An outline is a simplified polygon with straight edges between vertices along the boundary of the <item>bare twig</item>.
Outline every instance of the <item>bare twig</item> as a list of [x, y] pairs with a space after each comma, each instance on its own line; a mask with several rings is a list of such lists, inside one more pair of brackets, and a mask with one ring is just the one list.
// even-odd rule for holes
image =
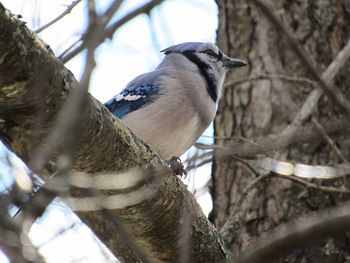
[[332, 82], [337, 74], [338, 74], [340, 70], [348, 61], [350, 57], [350, 39], [349, 39], [346, 45], [339, 51], [337, 55], [333, 60], [326, 70], [323, 74], [322, 76], [326, 82]]
[[243, 206], [243, 204], [246, 200], [249, 194], [263, 181], [268, 178], [272, 177], [276, 177], [293, 181], [306, 187], [330, 193], [343, 194], [350, 194], [350, 192], [348, 189], [342, 188], [331, 187], [319, 185], [297, 177], [292, 175], [280, 174], [268, 172], [261, 175], [257, 172], [256, 166], [257, 162], [255, 161], [250, 161], [245, 160], [240, 161], [247, 166], [255, 175], [259, 175], [244, 189], [236, 204], [235, 209], [231, 214], [223, 226], [220, 231], [222, 237], [226, 245], [230, 247], [230, 245], [234, 239], [235, 233], [233, 232], [237, 231], [236, 226], [239, 218], [244, 221], [244, 216], [246, 212], [247, 207]]
[[[130, 12], [106, 28], [104, 28], [99, 32], [101, 33], [99, 39], [98, 38], [99, 43], [101, 43], [107, 38], [112, 38], [113, 35], [116, 30], [132, 19], [141, 14], [148, 13], [156, 6], [165, 0], [152, 0]], [[64, 55], [59, 56], [60, 59], [65, 63], [71, 59], [79, 53], [86, 48], [86, 44], [84, 40], [85, 36], [83, 36], [77, 41], [82, 43], [78, 46], [68, 53], [64, 52]]]
[[61, 236], [62, 236], [69, 231], [70, 231], [78, 227], [83, 225], [83, 223], [78, 221], [77, 222], [73, 222], [69, 225], [64, 227], [65, 228], [60, 229], [56, 232], [50, 237], [45, 240], [40, 244], [38, 245], [38, 249], [39, 249], [47, 245], [51, 242], [55, 240]]
[[[302, 106], [300, 110], [296, 115], [293, 120], [282, 133], [282, 136], [288, 136], [286, 135], [294, 136], [294, 133], [304, 120], [306, 120], [311, 114], [316, 109], [318, 100], [319, 100], [323, 93], [323, 90], [316, 88], [309, 95]], [[350, 39], [346, 46], [338, 53], [336, 57], [328, 67], [322, 75], [323, 79], [328, 83], [332, 82], [334, 78], [350, 57]]]
[[303, 77], [299, 76], [290, 75], [272, 74], [262, 74], [258, 75], [255, 75], [247, 77], [242, 78], [238, 78], [231, 81], [225, 82], [225, 88], [232, 87], [239, 84], [246, 82], [263, 80], [268, 79], [278, 79], [286, 81], [293, 82], [305, 83], [314, 86], [312, 87], [316, 87], [316, 82], [308, 78]]
[[[278, 135], [273, 136], [269, 137], [265, 137], [261, 138], [254, 142], [253, 141], [241, 143], [235, 141], [234, 147], [226, 147], [219, 145], [212, 145], [197, 143], [196, 146], [197, 148], [207, 150], [213, 149], [218, 150], [217, 153], [221, 156], [229, 158], [233, 156], [244, 158], [256, 158], [256, 154], [266, 154], [269, 152], [283, 148], [293, 144], [309, 142], [322, 139], [323, 135], [319, 130], [312, 126], [306, 126], [308, 127], [301, 128], [295, 133], [293, 137], [287, 136], [282, 137]], [[338, 120], [334, 121], [330, 121], [326, 123], [322, 124], [326, 133], [329, 134], [346, 131], [348, 127], [347, 121], [343, 120]], [[206, 155], [210, 154], [209, 152], [205, 152]], [[199, 155], [198, 158], [202, 158]]]
[[[236, 206], [235, 211], [237, 211], [241, 208], [242, 204], [245, 200], [248, 194], [252, 189], [256, 188], [259, 183], [264, 180], [272, 174], [268, 173], [257, 177], [247, 186], [241, 194], [237, 202], [235, 208]], [[220, 231], [222, 231], [222, 233], [226, 233], [229, 225], [232, 224], [232, 219], [233, 218], [229, 217], [224, 225]], [[232, 215], [236, 213], [234, 212], [233, 212]]]
[[303, 179], [299, 178], [295, 176], [272, 173], [271, 175], [275, 176], [279, 178], [290, 180], [298, 183], [308, 188], [312, 188], [317, 190], [331, 193], [344, 194], [350, 194], [350, 191], [346, 189], [342, 188], [332, 187], [324, 186], [312, 183]]
[[107, 9], [102, 16], [106, 21], [108, 21], [105, 25], [109, 22], [119, 8], [122, 3], [122, 0], [114, 0], [114, 3], [109, 6], [111, 7], [107, 8]]
[[37, 34], [41, 32], [55, 23], [71, 12], [73, 8], [81, 2], [81, 0], [77, 0], [73, 2], [72, 3], [72, 4], [68, 6], [68, 7], [64, 12], [54, 19], [48, 23], [42, 26], [36, 30], [35, 31]]
[[[304, 176], [301, 174], [305, 168], [307, 174], [309, 168], [315, 168], [316, 171], [319, 168], [331, 168], [326, 166], [315, 166], [298, 164], [286, 163], [298, 168], [298, 166], [301, 168], [291, 169], [280, 173], [272, 168], [264, 167], [260, 164], [265, 160], [243, 160], [242, 163], [246, 164], [256, 175], [260, 174], [274, 176], [285, 179], [288, 179], [304, 185], [309, 188], [314, 188], [323, 191], [335, 193], [345, 194], [349, 194], [350, 192], [349, 190], [344, 188], [330, 187], [326, 187], [316, 184], [307, 181], [307, 179], [331, 179], [333, 180], [348, 175], [350, 170], [350, 166], [342, 164], [335, 164], [331, 169], [336, 175], [323, 178], [319, 178], [313, 175], [306, 175]], [[252, 182], [252, 186], [248, 187], [248, 191], [250, 191], [254, 185]]]
[[332, 148], [341, 160], [346, 164], [348, 164], [348, 161], [343, 154], [332, 138], [328, 135], [323, 126], [314, 118], [312, 118], [312, 121], [314, 124], [320, 131], [323, 135], [323, 136], [327, 141]]
[[210, 152], [204, 152], [196, 150], [195, 154], [194, 154], [186, 159], [184, 163], [186, 170], [190, 171], [189, 170], [197, 168], [206, 164], [212, 162], [212, 153]]

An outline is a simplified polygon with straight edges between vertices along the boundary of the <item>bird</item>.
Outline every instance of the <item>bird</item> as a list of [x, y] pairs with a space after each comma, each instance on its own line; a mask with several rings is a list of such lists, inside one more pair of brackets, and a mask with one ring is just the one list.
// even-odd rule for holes
[[215, 44], [207, 42], [187, 42], [171, 46], [161, 51], [165, 56], [159, 65], [152, 71], [141, 75], [132, 80], [122, 91], [104, 104], [111, 113], [122, 120], [124, 124], [153, 149], [165, 160], [180, 156], [188, 150], [198, 139], [214, 119], [216, 113], [218, 101], [222, 92], [225, 75], [229, 69], [247, 65], [246, 61], [236, 58], [232, 58], [222, 52]]

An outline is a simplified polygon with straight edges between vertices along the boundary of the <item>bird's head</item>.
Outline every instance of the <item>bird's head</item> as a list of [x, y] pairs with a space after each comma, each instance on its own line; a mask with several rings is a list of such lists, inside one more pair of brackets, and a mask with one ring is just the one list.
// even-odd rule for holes
[[223, 53], [215, 44], [207, 42], [186, 42], [176, 45], [172, 46], [161, 51], [165, 54], [175, 53], [190, 54], [196, 56], [205, 63], [218, 65], [216, 67], [222, 67], [228, 69], [238, 67], [242, 67], [248, 64], [243, 60], [235, 58], [232, 58]]
[[211, 98], [216, 102], [220, 93], [225, 76], [226, 72], [231, 68], [240, 67], [247, 65], [247, 63], [243, 60], [235, 58], [232, 58], [225, 54], [215, 45], [211, 43], [201, 42], [187, 42], [172, 46], [161, 51], [166, 55], [176, 53], [184, 55], [188, 59], [190, 63], [195, 63], [199, 71], [203, 76], [206, 80], [208, 85], [208, 92]]

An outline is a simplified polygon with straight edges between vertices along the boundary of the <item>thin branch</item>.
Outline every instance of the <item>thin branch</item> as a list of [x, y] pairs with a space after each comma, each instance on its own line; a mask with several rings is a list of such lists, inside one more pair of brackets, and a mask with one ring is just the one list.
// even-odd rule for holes
[[233, 80], [225, 82], [225, 88], [229, 88], [241, 84], [245, 82], [256, 81], [262, 80], [277, 79], [293, 82], [305, 83], [314, 86], [312, 87], [316, 87], [316, 82], [308, 78], [304, 77], [291, 75], [273, 74], [258, 74], [260, 75], [255, 75], [247, 77], [241, 78], [237, 78]]
[[72, 2], [64, 12], [54, 19], [48, 23], [42, 26], [36, 30], [35, 31], [37, 34], [41, 32], [55, 23], [60, 20], [65, 16], [71, 12], [74, 7], [78, 5], [81, 1], [82, 0], [77, 0], [73, 2]]
[[47, 238], [40, 244], [38, 245], [38, 249], [40, 249], [47, 245], [51, 242], [57, 240], [57, 238], [61, 237], [62, 236], [69, 231], [71, 231], [76, 228], [83, 225], [83, 223], [78, 221], [73, 221], [70, 225], [66, 226], [65, 227], [60, 229], [54, 233], [54, 234]]
[[309, 182], [304, 179], [299, 178], [295, 176], [272, 173], [271, 175], [276, 177], [293, 181], [302, 185], [308, 188], [312, 188], [317, 190], [330, 193], [343, 194], [350, 194], [350, 192], [348, 189], [333, 187], [324, 186]]
[[[101, 43], [106, 40], [104, 39], [111, 38], [112, 38], [116, 30], [137, 16], [141, 14], [147, 14], [156, 6], [165, 0], [152, 0], [147, 3], [141, 6], [130, 12], [106, 28], [101, 30], [100, 33], [99, 43]], [[60, 54], [59, 58], [65, 63], [74, 57], [79, 53], [86, 48], [86, 44], [84, 40], [85, 36], [83, 36], [77, 41], [82, 41], [82, 43], [74, 49], [68, 53], [64, 52], [65, 54], [64, 56]]]
[[110, 5], [101, 17], [102, 18], [105, 20], [103, 25], [106, 26], [108, 23], [112, 18], [116, 12], [119, 8], [122, 3], [122, 1], [120, 0], [114, 0], [113, 4]]
[[[293, 181], [306, 187], [330, 193], [341, 194], [350, 194], [349, 190], [344, 188], [340, 188], [324, 186], [312, 183], [304, 179], [299, 178], [295, 176], [268, 172], [261, 175], [259, 173], [257, 168], [256, 170], [256, 162], [247, 160], [239, 160], [257, 176], [244, 190], [241, 194], [235, 206], [235, 208], [221, 229], [220, 233], [226, 245], [229, 247], [237, 234], [237, 225], [238, 221], [244, 220], [245, 215], [246, 211], [250, 207], [243, 206], [244, 202], [249, 203], [247, 199], [249, 195], [260, 183], [268, 178], [273, 177], [289, 180]], [[249, 199], [250, 200], [255, 196], [251, 195]]]
[[[255, 141], [244, 142], [244, 143], [235, 142], [234, 147], [196, 143], [196, 147], [203, 150], [215, 149], [218, 152], [216, 153], [220, 158], [220, 156], [229, 158], [232, 156], [243, 158], [256, 158], [256, 154], [266, 154], [272, 151], [281, 149], [293, 144], [310, 142], [313, 141], [323, 139], [323, 134], [319, 130], [312, 126], [307, 127], [298, 129], [298, 130], [293, 137], [287, 136], [283, 136], [275, 135], [273, 136], [260, 138]], [[348, 123], [343, 118], [342, 120], [330, 121], [326, 123], [322, 124], [326, 133], [329, 134], [340, 132], [344, 132], [348, 130]], [[211, 153], [205, 152], [206, 156]]]
[[343, 154], [332, 138], [328, 135], [323, 126], [314, 118], [312, 118], [312, 121], [314, 124], [319, 130], [322, 134], [323, 136], [334, 151], [343, 162], [343, 163], [348, 164], [348, 161]]
[[[304, 120], [306, 120], [311, 114], [316, 109], [318, 100], [320, 99], [324, 91], [316, 87], [309, 95], [302, 106], [299, 112], [295, 116], [292, 122], [285, 129], [282, 133], [282, 137], [283, 136], [291, 135], [289, 136], [294, 137], [294, 133]], [[339, 52], [335, 58], [322, 75], [323, 79], [328, 83], [331, 83], [340, 70], [345, 64], [348, 60], [350, 56], [350, 39], [345, 47]]]
[[322, 77], [323, 77], [325, 81], [329, 83], [333, 81], [335, 77], [339, 72], [344, 65], [349, 61], [350, 55], [350, 39], [349, 39], [346, 45], [339, 51], [337, 55], [333, 60], [326, 70], [323, 74]]
[[[279, 173], [272, 169], [263, 169], [265, 172], [261, 172], [261, 160], [243, 160], [239, 159], [240, 162], [244, 164], [257, 176], [242, 193], [240, 198], [236, 206], [236, 211], [238, 210], [247, 194], [254, 188], [255, 188], [258, 183], [267, 177], [276, 177], [284, 179], [290, 180], [303, 185], [308, 188], [313, 188], [321, 191], [334, 193], [341, 194], [350, 194], [349, 189], [333, 187], [324, 186], [312, 183], [306, 179], [313, 179], [313, 177], [303, 177], [301, 178], [297, 175], [293, 173], [293, 171], [287, 174], [285, 173]], [[349, 174], [350, 166], [338, 165], [334, 165], [334, 170], [338, 170], [340, 174], [339, 177], [344, 176]], [[339, 178], [337, 177], [328, 179], [334, 179]]]

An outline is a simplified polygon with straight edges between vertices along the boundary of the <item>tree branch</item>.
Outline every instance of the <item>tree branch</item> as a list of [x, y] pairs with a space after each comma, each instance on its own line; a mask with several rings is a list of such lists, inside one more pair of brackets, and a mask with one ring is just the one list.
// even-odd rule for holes
[[[323, 93], [323, 89], [315, 88], [308, 96], [305, 101], [298, 113], [295, 116], [292, 122], [286, 127], [282, 133], [282, 136], [287, 136], [294, 137], [295, 132], [302, 122], [308, 118], [315, 110], [317, 106], [317, 104]], [[335, 77], [342, 67], [343, 67], [350, 56], [350, 39], [346, 46], [338, 53], [336, 57], [324, 72], [322, 76], [326, 83], [332, 83]]]
[[82, 0], [77, 0], [73, 2], [72, 3], [63, 13], [62, 13], [57, 17], [48, 23], [42, 26], [36, 30], [35, 29], [35, 33], [39, 34], [41, 32], [55, 23], [71, 12], [75, 6], [79, 4], [81, 1]]
[[[139, 7], [122, 17], [118, 20], [106, 28], [102, 29], [100, 32], [100, 38], [99, 40], [101, 44], [104, 41], [108, 38], [112, 38], [113, 35], [116, 30], [137, 16], [144, 13], [148, 13], [156, 6], [165, 0], [152, 0]], [[66, 63], [68, 61], [74, 57], [79, 53], [86, 48], [86, 44], [84, 40], [84, 36], [82, 36], [77, 42], [77, 43], [81, 42], [78, 46], [71, 51], [66, 53], [66, 52], [60, 55], [61, 60]]]
[[[78, 83], [73, 76], [53, 54], [46, 44], [28, 30], [24, 23], [18, 20], [0, 4], [0, 118], [4, 120], [0, 128], [0, 139], [27, 164], [38, 146], [46, 142], [51, 129], [55, 124], [58, 112], [63, 106], [71, 91], [78, 88]], [[167, 174], [163, 183], [156, 186], [148, 185], [155, 191], [150, 197], [135, 204], [108, 210], [110, 214], [120, 218], [126, 230], [146, 252], [151, 257], [158, 261], [173, 262], [177, 260], [182, 242], [181, 235], [182, 210], [191, 213], [190, 228], [192, 247], [190, 262], [223, 262], [227, 261], [220, 237], [215, 229], [208, 221], [193, 197], [177, 177]], [[163, 160], [147, 146], [140, 141], [98, 101], [88, 94], [86, 102], [87, 118], [81, 121], [84, 130], [80, 136], [80, 144], [75, 159], [74, 168], [78, 171], [83, 171], [95, 176], [100, 172], [121, 172], [133, 167], [167, 167]], [[120, 260], [134, 262], [137, 257], [131, 258], [129, 253], [132, 249], [119, 243], [118, 229], [102, 211], [82, 211], [77, 214], [111, 250]], [[49, 162], [56, 162], [60, 147], [50, 157]], [[113, 191], [100, 191], [100, 196], [114, 196]], [[73, 191], [73, 197], [84, 197], [84, 191]]]
[[[293, 137], [287, 135], [285, 136], [281, 136], [277, 134], [266, 137], [259, 138], [255, 140], [252, 140], [241, 142], [234, 141], [234, 147], [217, 145], [211, 145], [200, 143], [196, 143], [195, 145], [197, 148], [205, 150], [210, 149], [215, 149], [218, 156], [218, 158], [231, 158], [232, 156], [242, 158], [256, 158], [256, 154], [266, 154], [269, 152], [287, 147], [293, 144], [311, 142], [317, 140], [324, 139], [323, 132], [316, 128], [312, 124], [303, 128], [300, 128], [295, 132]], [[344, 132], [348, 130], [348, 125], [347, 120], [342, 119], [338, 120], [331, 120], [326, 123], [321, 124], [324, 126], [324, 131], [328, 134], [339, 133]], [[200, 158], [201, 156], [197, 157]]]

